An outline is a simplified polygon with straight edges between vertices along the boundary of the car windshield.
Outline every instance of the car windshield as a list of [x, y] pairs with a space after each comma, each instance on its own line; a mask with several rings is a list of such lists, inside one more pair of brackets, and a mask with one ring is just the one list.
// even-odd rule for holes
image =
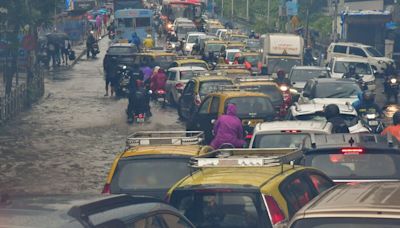
[[190, 26], [191, 27], [187, 26], [188, 27], [184, 26], [186, 27], [179, 27], [177, 28], [177, 32], [175, 33], [180, 34], [181, 34], [185, 35], [190, 32], [194, 32], [197, 31], [196, 27], [192, 26], [194, 27]]
[[305, 165], [317, 168], [321, 170], [333, 179], [400, 179], [400, 172], [399, 168], [400, 160], [400, 154], [383, 153], [379, 151], [375, 151], [375, 153], [369, 153], [369, 150], [365, 153], [337, 153], [337, 149], [333, 151], [324, 151], [320, 153], [316, 152], [305, 156]]
[[288, 59], [272, 58], [268, 60], [268, 74], [270, 74], [278, 72], [278, 70], [282, 70], [287, 73], [290, 72], [293, 66], [299, 66], [301, 65], [301, 61], [297, 59]]
[[248, 56], [245, 56], [246, 61], [250, 62], [252, 66], [257, 66], [257, 65], [259, 61], [259, 56], [257, 55], [252, 55]]
[[259, 117], [272, 116], [275, 114], [275, 110], [269, 98], [263, 97], [257, 97], [248, 96], [244, 97], [239, 97], [227, 99], [225, 103], [225, 107], [229, 104], [235, 104], [237, 108], [237, 116], [242, 118], [255, 117]]
[[357, 74], [365, 75], [363, 74], [371, 75], [372, 73], [370, 65], [368, 63], [358, 62], [351, 62], [337, 61], [335, 62], [334, 71], [336, 73], [340, 73], [344, 74], [344, 73], [348, 72], [349, 66], [352, 65], [355, 67], [355, 70]]
[[[179, 180], [190, 173], [190, 170], [188, 166], [188, 158], [151, 158], [141, 159], [135, 158], [137, 159], [129, 159], [120, 161], [112, 182], [112, 191], [114, 193], [123, 193], [137, 190], [154, 189], [168, 189]], [[117, 189], [113, 189], [114, 186]]]
[[287, 134], [283, 133], [281, 134], [258, 134], [254, 139], [254, 141], [252, 147], [255, 148], [297, 148], [301, 146], [303, 142], [304, 139], [309, 136], [308, 134], [294, 133], [289, 133]]
[[384, 57], [379, 51], [372, 47], [368, 47], [367, 49], [366, 47], [366, 50], [371, 57]]
[[[307, 121], [326, 121], [325, 115], [324, 112], [320, 111], [322, 112], [317, 112], [312, 114], [300, 115], [298, 115], [293, 117], [294, 120]], [[348, 127], [350, 127], [355, 125], [358, 123], [359, 119], [357, 115], [355, 115], [341, 114], [340, 116], [345, 122]]]
[[233, 85], [233, 82], [229, 80], [213, 80], [215, 81], [211, 81], [201, 82], [199, 92], [200, 96], [204, 96], [209, 94], [210, 93], [214, 92], [219, 89], [218, 88], [219, 86], [228, 85]]
[[189, 62], [187, 63], [182, 63], [181, 66], [184, 67], [192, 66], [193, 67], [201, 67], [207, 69], [208, 67], [206, 63], [202, 62]]
[[329, 77], [328, 72], [327, 70], [319, 69], [312, 70], [310, 69], [293, 69], [291, 74], [290, 77], [291, 82], [305, 82], [309, 80], [309, 79], [318, 78], [327, 78]]
[[133, 47], [110, 47], [107, 52], [107, 54], [112, 55], [125, 55], [137, 53], [137, 49], [134, 45]]
[[207, 44], [206, 48], [207, 52], [220, 52], [223, 45], [224, 47], [224, 44]]
[[355, 218], [357, 217], [349, 218], [344, 217], [340, 218], [332, 217], [328, 218], [312, 218], [302, 219], [295, 222], [290, 228], [336, 228], [340, 227], [357, 228], [374, 228], [378, 227], [385, 228], [394, 228], [399, 227], [399, 218], [394, 219], [386, 218]]
[[229, 52], [227, 53], [227, 57], [226, 58], [231, 62], [233, 62], [236, 54], [240, 52], [241, 51], [236, 51], [238, 52]]
[[248, 48], [253, 49], [259, 49], [260, 47], [260, 41], [258, 40], [247, 40], [246, 44]]
[[254, 89], [255, 91], [263, 93], [267, 95], [271, 98], [271, 102], [275, 105], [273, 106], [279, 106], [283, 103], [283, 99], [280, 89], [273, 85], [258, 85], [256, 86], [241, 86], [239, 87], [245, 89], [243, 90], [249, 89], [253, 90]]
[[156, 56], [155, 59], [155, 64], [159, 66], [163, 69], [167, 69], [171, 63], [175, 61], [176, 59], [176, 57], [172, 55], [170, 56]]
[[200, 35], [190, 35], [188, 38], [187, 43], [196, 43], [197, 39], [199, 36]]
[[170, 202], [175, 207], [193, 223], [198, 228], [221, 228], [225, 227], [238, 228], [257, 228], [266, 227], [266, 221], [262, 221], [267, 218], [262, 206], [263, 202], [260, 198], [260, 193], [238, 192], [227, 192], [225, 186], [224, 189], [220, 191], [217, 189], [182, 190], [177, 190], [172, 193]]
[[237, 42], [244, 42], [247, 38], [248, 37], [242, 36], [231, 36], [230, 41]]
[[193, 77], [202, 73], [204, 73], [207, 71], [205, 70], [189, 70], [187, 71], [181, 71], [180, 74], [180, 80], [189, 80], [193, 78]]
[[359, 87], [356, 83], [341, 83], [334, 82], [330, 83], [319, 83], [316, 87], [315, 94], [315, 98], [356, 98], [358, 93], [362, 92], [361, 91]]

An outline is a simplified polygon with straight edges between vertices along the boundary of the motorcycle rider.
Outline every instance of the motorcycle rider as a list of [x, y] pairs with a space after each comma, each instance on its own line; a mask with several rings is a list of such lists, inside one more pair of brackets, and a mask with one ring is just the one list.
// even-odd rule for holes
[[340, 115], [340, 111], [339, 107], [335, 104], [329, 104], [324, 108], [324, 112], [326, 120], [332, 124], [332, 133], [349, 133], [349, 130], [347, 125], [344, 120]]
[[396, 139], [400, 141], [400, 111], [398, 111], [394, 113], [393, 118], [393, 125], [391, 125], [387, 127], [382, 131], [381, 135], [385, 136], [388, 132], [389, 133], [397, 138]]
[[[399, 84], [397, 76], [397, 73], [393, 63], [389, 63], [391, 64], [387, 64], [387, 66], [385, 70], [384, 79], [384, 84], [383, 82], [384, 88], [384, 92], [386, 96], [387, 102], [388, 103], [390, 102], [390, 98], [394, 95], [395, 103], [398, 103], [398, 94]], [[393, 86], [391, 80], [394, 79], [395, 81]]]
[[362, 94], [362, 99], [361, 99], [358, 107], [355, 107], [356, 110], [359, 116], [361, 116], [365, 114], [369, 114], [374, 113], [379, 115], [380, 117], [383, 113], [382, 110], [379, 105], [375, 103], [375, 96], [372, 92], [368, 91], [364, 91]]
[[255, 31], [253, 30], [251, 30], [249, 35], [249, 39], [255, 39], [256, 37]]
[[106, 92], [104, 96], [108, 96], [109, 95], [108, 90], [109, 92], [109, 85], [111, 88], [111, 96], [115, 95], [114, 94], [114, 91], [117, 79], [116, 75], [115, 74], [117, 70], [116, 68], [117, 66], [117, 62], [116, 58], [106, 58], [104, 62], [105, 80], [105, 88]]
[[348, 71], [347, 72], [343, 74], [343, 78], [350, 79], [352, 78], [357, 80], [361, 79], [360, 75], [356, 73], [356, 69], [354, 65], [352, 64], [351, 63], [348, 67]]
[[231, 144], [235, 147], [240, 148], [244, 146], [246, 142], [243, 139], [243, 129], [241, 121], [237, 116], [237, 108], [235, 104], [228, 104], [226, 110], [226, 114], [222, 115], [218, 118], [214, 124], [213, 132], [215, 136], [210, 145], [212, 148], [216, 149], [220, 148], [222, 144]]
[[158, 70], [156, 72], [156, 70], [151, 78], [150, 85], [150, 89], [152, 90], [153, 94], [154, 95], [155, 95], [157, 90], [165, 90], [166, 83], [167, 79], [167, 77], [163, 69], [159, 69], [161, 68], [158, 66], [154, 68]]
[[277, 78], [275, 79], [275, 83], [279, 84], [277, 85], [281, 85], [285, 84], [289, 86], [290, 85], [290, 81], [287, 77], [286, 79], [286, 74], [284, 70], [280, 69], [277, 72]]
[[112, 35], [113, 36], [114, 36], [116, 28], [115, 23], [114, 25], [114, 21], [113, 20], [107, 28], [110, 40], [111, 39], [113, 39]]
[[[135, 64], [132, 69], [131, 74], [129, 79], [129, 83], [128, 87], [129, 91], [128, 100], [128, 105], [127, 109], [128, 121], [131, 120], [137, 109], [136, 105], [138, 105], [139, 100], [143, 103], [145, 102], [141, 101], [142, 98], [137, 99], [137, 95], [136, 93], [139, 88], [139, 86], [143, 87], [145, 86], [141, 86], [143, 81], [143, 75], [138, 66], [138, 65]], [[144, 91], [140, 91], [141, 93]]]
[[313, 59], [312, 50], [310, 46], [309, 46], [305, 49], [304, 58], [304, 65], [308, 66], [312, 66], [313, 64]]
[[94, 32], [92, 31], [90, 31], [87, 38], [86, 42], [87, 54], [87, 59], [88, 57], [89, 59], [91, 52], [93, 57], [93, 51], [94, 53], [93, 46], [96, 42], [96, 40], [94, 36]]
[[144, 47], [148, 49], [154, 48], [154, 40], [153, 40], [151, 35], [149, 33], [146, 37], [146, 39], [144, 39], [143, 44]]

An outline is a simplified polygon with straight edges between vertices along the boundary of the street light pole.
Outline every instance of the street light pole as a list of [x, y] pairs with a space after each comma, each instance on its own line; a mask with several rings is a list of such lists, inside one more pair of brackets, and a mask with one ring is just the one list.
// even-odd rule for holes
[[232, 0], [231, 4], [232, 2], [231, 7], [231, 19], [233, 19], [234, 9], [234, 0]]
[[270, 0], [267, 0], [267, 25], [269, 28], [270, 20]]
[[222, 0], [221, 4], [222, 2], [221, 7], [221, 18], [223, 18], [224, 12], [224, 0]]
[[249, 0], [247, 0], [246, 3], [246, 17], [249, 22]]
[[336, 42], [337, 40], [337, 24], [338, 8], [338, 0], [333, 0], [334, 6], [334, 10], [333, 27], [333, 41]]

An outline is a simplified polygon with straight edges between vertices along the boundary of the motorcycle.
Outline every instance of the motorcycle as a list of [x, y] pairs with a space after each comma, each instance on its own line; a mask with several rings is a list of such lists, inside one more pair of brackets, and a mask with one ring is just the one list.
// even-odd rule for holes
[[119, 67], [121, 68], [117, 70], [116, 77], [118, 78], [117, 81], [117, 86], [115, 89], [114, 87], [115, 91], [117, 97], [127, 97], [129, 93], [129, 89], [130, 73], [130, 69], [126, 66], [124, 65]]
[[157, 90], [152, 92], [153, 96], [153, 100], [154, 100], [161, 103], [162, 107], [165, 107], [166, 103], [166, 90], [164, 89], [159, 89]]
[[389, 78], [388, 76], [384, 83], [384, 92], [386, 96], [387, 103], [390, 103], [391, 97], [394, 97], [395, 102], [397, 105], [398, 101], [398, 94], [400, 86], [400, 84], [398, 80], [395, 76], [390, 76]]
[[[141, 124], [145, 122], [148, 118], [147, 112], [146, 105], [144, 101], [147, 98], [141, 97], [141, 99], [137, 98], [139, 100], [135, 106], [134, 109], [132, 116], [129, 116], [129, 114], [127, 110], [128, 119], [128, 123], [137, 123]], [[152, 94], [152, 91], [150, 90], [146, 92], [150, 95]], [[139, 95], [142, 96], [143, 96], [143, 94]]]
[[279, 88], [281, 91], [283, 98], [283, 103], [281, 108], [279, 112], [279, 116], [282, 117], [286, 115], [287, 113], [287, 111], [292, 104], [292, 96], [289, 85], [285, 84], [278, 84]]
[[380, 134], [383, 131], [384, 127], [384, 126], [381, 120], [378, 119], [378, 115], [374, 113], [367, 113], [363, 115], [362, 114], [361, 119], [362, 121], [364, 126], [369, 130], [369, 132], [376, 134]]
[[99, 55], [100, 51], [99, 46], [97, 42], [93, 44], [91, 50], [92, 57], [95, 58], [98, 53]]

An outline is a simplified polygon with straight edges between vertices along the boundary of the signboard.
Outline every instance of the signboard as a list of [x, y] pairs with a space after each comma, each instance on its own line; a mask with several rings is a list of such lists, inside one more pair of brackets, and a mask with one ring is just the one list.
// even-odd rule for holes
[[74, 10], [90, 10], [96, 7], [96, 1], [94, 0], [74, 0]]
[[67, 11], [71, 11], [74, 10], [74, 0], [66, 0], [65, 2], [65, 6]]
[[286, 12], [287, 16], [293, 16], [298, 15], [298, 4], [297, 0], [290, 0], [292, 1], [287, 1], [286, 4]]

